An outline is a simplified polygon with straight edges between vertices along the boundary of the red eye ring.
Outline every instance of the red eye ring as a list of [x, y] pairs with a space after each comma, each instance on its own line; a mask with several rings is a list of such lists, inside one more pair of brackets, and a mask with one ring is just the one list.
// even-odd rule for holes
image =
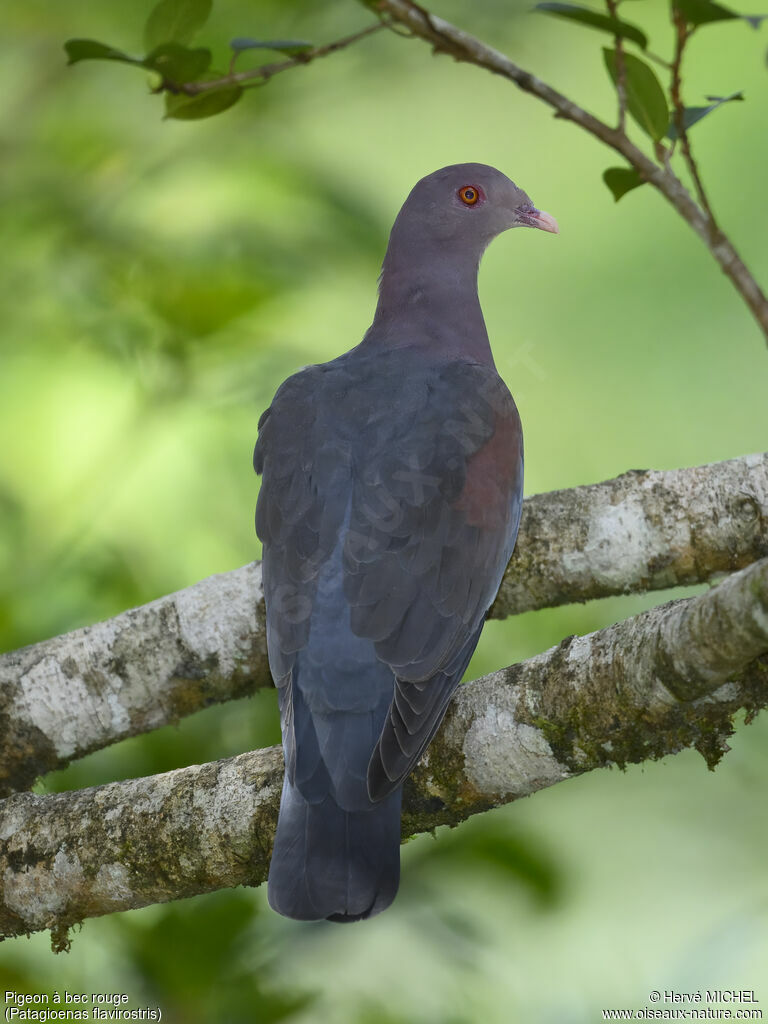
[[465, 185], [460, 188], [457, 193], [460, 200], [467, 206], [474, 206], [480, 198], [481, 194], [480, 190], [477, 186], [471, 185]]

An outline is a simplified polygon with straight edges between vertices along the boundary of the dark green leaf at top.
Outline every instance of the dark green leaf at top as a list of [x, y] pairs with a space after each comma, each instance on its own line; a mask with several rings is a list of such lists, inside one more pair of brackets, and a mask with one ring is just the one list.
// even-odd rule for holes
[[673, 0], [673, 6], [682, 13], [688, 23], [696, 25], [725, 20], [730, 20], [738, 18], [738, 14], [711, 0]]
[[[166, 118], [182, 120], [197, 120], [213, 116], [227, 110], [239, 100], [243, 93], [243, 89], [238, 84], [232, 84], [193, 95], [166, 93]], [[220, 73], [211, 73], [211, 77], [225, 77]]]
[[70, 39], [64, 45], [69, 58], [68, 63], [73, 64], [83, 60], [109, 60], [141, 65], [142, 61], [110, 46], [90, 39]]
[[[658, 141], [666, 134], [669, 124], [669, 115], [665, 93], [654, 72], [647, 63], [629, 53], [623, 53], [624, 73], [628, 111], [640, 127], [652, 138]], [[607, 69], [614, 83], [619, 82], [615, 49], [603, 48], [604, 56]]]
[[205, 48], [189, 49], [177, 43], [166, 43], [156, 48], [144, 59], [144, 64], [147, 68], [157, 71], [166, 81], [182, 84], [194, 81], [206, 72], [210, 66], [211, 60], [211, 52]]
[[748, 22], [754, 28], [758, 28], [768, 15], [744, 15], [734, 11], [712, 0], [672, 0], [673, 6], [680, 12], [688, 23], [695, 26], [728, 20], [740, 19]]
[[534, 10], [589, 26], [632, 41], [639, 45], [643, 49], [647, 48], [648, 40], [644, 32], [636, 26], [621, 19], [575, 4], [556, 2], [540, 2], [535, 5]]
[[238, 52], [250, 49], [266, 49], [280, 52], [292, 56], [304, 53], [314, 48], [312, 43], [299, 40], [259, 40], [248, 37], [239, 37], [231, 40], [230, 46], [233, 51]]
[[616, 202], [623, 196], [630, 191], [644, 184], [645, 182], [634, 168], [618, 167], [614, 167], [606, 170], [603, 174], [603, 179], [613, 195]]
[[[725, 103], [733, 101], [743, 101], [744, 97], [742, 92], [738, 92], [726, 97], [722, 97], [708, 96], [709, 105], [701, 107], [688, 107], [684, 109], [683, 116], [684, 126], [686, 130]], [[668, 138], [675, 141], [678, 137], [678, 129], [673, 115], [667, 134]]]
[[185, 44], [189, 42], [209, 18], [213, 0], [160, 0], [149, 14], [144, 31], [144, 42], [148, 52], [165, 43], [174, 42]]

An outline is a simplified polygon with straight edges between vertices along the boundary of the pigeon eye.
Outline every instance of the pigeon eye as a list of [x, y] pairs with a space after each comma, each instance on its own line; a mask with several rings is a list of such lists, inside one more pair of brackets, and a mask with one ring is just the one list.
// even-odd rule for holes
[[479, 189], [474, 186], [467, 185], [458, 190], [458, 195], [464, 204], [471, 206], [475, 205], [480, 197]]

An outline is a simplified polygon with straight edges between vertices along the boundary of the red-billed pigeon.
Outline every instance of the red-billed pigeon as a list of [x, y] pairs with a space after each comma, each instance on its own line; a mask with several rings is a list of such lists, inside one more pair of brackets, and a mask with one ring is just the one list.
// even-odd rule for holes
[[330, 362], [306, 367], [283, 383], [260, 421], [253, 465], [263, 477], [255, 518], [262, 545], [269, 662], [279, 695], [285, 766], [281, 805], [268, 882], [268, 900], [275, 911], [300, 920], [354, 921], [374, 915], [390, 905], [398, 888], [401, 786], [432, 738], [473, 652], [516, 542], [523, 492], [522, 430], [514, 400], [496, 371], [477, 293], [477, 271], [483, 251], [496, 234], [521, 225], [557, 232], [555, 219], [534, 207], [527, 194], [494, 167], [472, 163], [448, 166], [418, 181], [396, 218], [384, 260], [374, 321], [359, 345]]

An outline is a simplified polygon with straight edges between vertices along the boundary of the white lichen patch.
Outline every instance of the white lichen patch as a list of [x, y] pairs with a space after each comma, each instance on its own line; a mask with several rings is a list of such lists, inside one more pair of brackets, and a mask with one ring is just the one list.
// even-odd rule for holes
[[131, 719], [127, 710], [121, 701], [120, 695], [112, 690], [108, 690], [104, 695], [104, 702], [109, 713], [108, 720], [112, 730], [112, 735], [120, 736], [128, 733], [131, 725]]
[[712, 693], [706, 695], [698, 701], [703, 704], [716, 704], [722, 702], [731, 702], [737, 698], [739, 693], [739, 689], [737, 685], [731, 682], [727, 682]]
[[4, 872], [4, 901], [7, 907], [22, 918], [29, 928], [43, 928], [48, 926], [80, 892], [85, 880], [82, 867], [76, 854], [71, 854], [62, 848], [56, 853], [51, 871], [46, 865], [25, 868], [20, 871], [14, 871], [9, 868]]
[[593, 638], [597, 634], [593, 633], [572, 637], [569, 643], [567, 654], [567, 661], [573, 670], [569, 675], [569, 679], [573, 681], [577, 686], [583, 682], [581, 671], [581, 666], [589, 663], [592, 657], [593, 649]]
[[22, 807], [16, 806], [10, 801], [0, 802], [0, 841], [6, 841], [27, 824], [27, 815]]
[[59, 756], [63, 758], [71, 756], [78, 748], [83, 739], [92, 737], [92, 720], [82, 720], [82, 705], [93, 702], [84, 681], [79, 678], [67, 678], [57, 658], [48, 656], [35, 663], [21, 679], [21, 687], [15, 713], [40, 730], [49, 738]]
[[648, 573], [648, 561], [660, 552], [662, 546], [668, 547], [669, 537], [660, 538], [647, 518], [641, 501], [636, 498], [627, 498], [616, 504], [597, 509], [589, 524], [587, 539], [582, 549], [563, 553], [562, 563], [566, 574], [571, 577], [591, 576], [603, 586], [621, 588], [635, 583]]
[[104, 901], [113, 902], [120, 905], [132, 905], [134, 896], [130, 881], [130, 874], [127, 868], [121, 862], [111, 862], [100, 867], [93, 884], [93, 895]]
[[257, 627], [256, 605], [261, 593], [258, 582], [252, 579], [254, 573], [245, 569], [234, 572], [210, 577], [174, 595], [182, 641], [187, 648], [203, 660], [212, 655], [218, 659], [220, 672], [225, 675], [231, 672], [251, 648]]
[[752, 607], [752, 619], [758, 630], [766, 637], [768, 637], [768, 609], [760, 603], [757, 600]]
[[137, 780], [135, 788], [131, 787], [130, 796], [130, 806], [134, 815], [144, 815], [153, 817], [167, 810], [168, 802], [173, 798], [177, 791], [178, 779], [189, 775], [199, 769], [199, 765], [176, 769], [145, 779]]
[[540, 731], [526, 724], [517, 722], [510, 711], [491, 704], [475, 718], [465, 737], [463, 748], [466, 777], [478, 791], [485, 794], [509, 797], [523, 796], [568, 777], [568, 770], [557, 761], [548, 743]]
[[83, 750], [127, 735], [132, 720], [125, 704], [131, 693], [121, 678], [106, 669], [118, 631], [113, 620], [46, 642], [48, 653], [31, 663], [18, 679], [20, 684], [13, 708], [14, 717], [39, 729], [50, 741], [59, 757], [67, 759]]
[[[247, 836], [257, 808], [256, 799], [257, 791], [243, 782], [242, 768], [238, 768], [237, 761], [230, 761], [221, 765], [213, 790], [195, 790], [193, 797], [193, 808], [201, 817], [201, 838], [202, 848], [214, 850], [220, 844], [222, 836], [227, 836], [230, 842], [234, 839]], [[206, 843], [206, 837], [211, 837], [210, 845]]]

